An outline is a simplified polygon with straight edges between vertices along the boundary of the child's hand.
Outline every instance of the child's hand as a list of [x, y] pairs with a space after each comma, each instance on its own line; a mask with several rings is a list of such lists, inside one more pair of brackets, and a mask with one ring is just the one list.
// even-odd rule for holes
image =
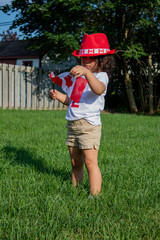
[[50, 90], [49, 94], [49, 98], [53, 100], [56, 100], [58, 95], [58, 91], [56, 89], [52, 90], [54, 89]]
[[70, 70], [70, 73], [71, 75], [76, 77], [77, 78], [83, 75], [86, 76], [86, 74], [87, 74], [89, 70], [87, 68], [80, 65], [78, 65], [74, 67]]

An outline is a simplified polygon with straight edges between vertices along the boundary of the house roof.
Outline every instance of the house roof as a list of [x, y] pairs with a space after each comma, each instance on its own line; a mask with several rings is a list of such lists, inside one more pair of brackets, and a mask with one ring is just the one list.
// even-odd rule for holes
[[30, 49], [28, 49], [26, 48], [30, 46], [29, 45], [28, 41], [19, 40], [16, 40], [12, 41], [0, 41], [0, 58], [4, 57], [6, 58], [13, 57], [11, 58], [17, 57], [40, 57], [40, 53], [37, 52], [39, 51], [34, 51]]

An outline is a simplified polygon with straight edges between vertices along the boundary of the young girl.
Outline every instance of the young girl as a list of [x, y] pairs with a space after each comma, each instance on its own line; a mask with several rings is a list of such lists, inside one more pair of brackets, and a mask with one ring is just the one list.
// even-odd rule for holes
[[108, 40], [106, 35], [102, 33], [97, 33], [91, 35], [85, 34], [82, 41], [80, 49], [73, 52], [73, 55], [77, 57], [81, 57], [81, 65], [78, 65], [72, 68], [69, 73], [63, 73], [56, 77], [54, 77], [52, 72], [50, 76], [53, 82], [61, 86], [67, 95], [63, 94], [56, 90], [51, 90], [49, 95], [52, 100], [57, 99], [64, 104], [68, 106], [66, 117], [68, 123], [66, 126], [68, 129], [67, 139], [66, 143], [68, 146], [71, 159], [72, 169], [72, 182], [75, 187], [77, 184], [82, 183], [84, 171], [84, 163], [88, 172], [90, 187], [90, 191], [91, 195], [97, 195], [100, 193], [102, 180], [101, 173], [98, 164], [98, 152], [100, 144], [101, 132], [101, 124], [100, 113], [104, 108], [104, 98], [107, 91], [108, 77], [111, 73], [113, 65], [113, 59], [112, 54], [114, 54], [115, 50], [110, 50]]

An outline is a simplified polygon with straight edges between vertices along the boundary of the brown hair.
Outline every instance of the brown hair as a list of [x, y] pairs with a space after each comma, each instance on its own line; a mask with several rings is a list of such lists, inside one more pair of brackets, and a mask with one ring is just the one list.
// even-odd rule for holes
[[97, 59], [98, 63], [98, 67], [100, 70], [101, 71], [105, 72], [107, 73], [109, 77], [111, 77], [114, 66], [115, 66], [114, 59], [113, 55], [103, 55], [99, 56], [92, 57], [92, 58]]

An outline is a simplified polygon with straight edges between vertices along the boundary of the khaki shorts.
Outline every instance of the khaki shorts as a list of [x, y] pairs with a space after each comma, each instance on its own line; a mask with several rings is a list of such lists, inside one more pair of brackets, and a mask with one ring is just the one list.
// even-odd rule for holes
[[73, 147], [77, 147], [80, 149], [90, 149], [94, 148], [98, 150], [100, 145], [101, 133], [101, 125], [96, 126], [89, 123], [84, 119], [79, 119], [81, 120], [72, 121], [68, 121], [68, 123], [66, 126], [68, 129], [68, 131], [66, 143], [67, 145]]

